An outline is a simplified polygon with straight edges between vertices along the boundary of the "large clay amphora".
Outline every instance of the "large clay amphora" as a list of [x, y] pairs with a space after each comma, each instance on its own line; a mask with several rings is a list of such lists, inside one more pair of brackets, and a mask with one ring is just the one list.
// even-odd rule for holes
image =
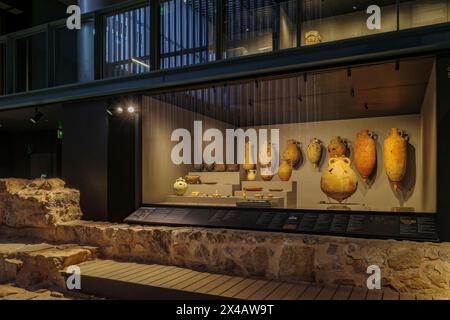
[[301, 158], [301, 152], [299, 146], [299, 142], [295, 141], [297, 140], [289, 139], [291, 140], [288, 140], [286, 148], [283, 155], [283, 159], [288, 162], [288, 164], [294, 167], [300, 162]]
[[312, 164], [313, 168], [317, 168], [319, 163], [320, 163], [322, 156], [322, 146], [321, 142], [317, 138], [313, 138], [308, 146], [307, 151], [307, 155], [309, 160]]
[[292, 166], [288, 161], [284, 160], [282, 161], [278, 171], [278, 175], [281, 181], [289, 181], [290, 177], [291, 178], [293, 170]]
[[351, 167], [351, 162], [349, 158], [345, 157], [334, 157], [329, 160], [329, 166], [322, 176], [321, 183], [321, 189], [328, 197], [340, 202], [348, 198], [353, 195], [356, 191], [358, 186], [358, 181], [355, 173]]
[[376, 145], [375, 141], [373, 137], [373, 133], [369, 132], [369, 130], [363, 130], [357, 133], [357, 138], [355, 142], [354, 151], [354, 156], [355, 166], [358, 171], [365, 182], [369, 179], [375, 168], [377, 163], [377, 156]]
[[384, 142], [384, 167], [388, 177], [393, 183], [395, 192], [399, 189], [399, 185], [406, 173], [407, 165], [407, 141], [405, 138], [402, 130], [396, 128], [392, 128], [387, 138]]
[[347, 147], [342, 138], [338, 136], [332, 138], [328, 147], [328, 151], [329, 155], [330, 158], [335, 157], [339, 157], [346, 156]]
[[253, 158], [254, 155], [251, 149], [251, 145], [249, 141], [245, 143], [245, 162], [243, 166], [244, 170], [251, 170], [256, 168], [256, 159]]

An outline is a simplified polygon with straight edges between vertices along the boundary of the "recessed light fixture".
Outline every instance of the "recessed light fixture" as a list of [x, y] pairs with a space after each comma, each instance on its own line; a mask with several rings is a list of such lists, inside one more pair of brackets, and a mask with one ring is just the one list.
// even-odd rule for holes
[[30, 118], [30, 122], [34, 123], [32, 124], [37, 124], [42, 118], [44, 116], [42, 112], [40, 112], [36, 107], [36, 110], [34, 116]]
[[122, 107], [118, 107], [117, 106], [116, 111], [121, 114], [121, 113], [125, 112], [124, 111]]
[[133, 106], [129, 106], [127, 109], [128, 113], [133, 114], [131, 113], [135, 113], [135, 108]]

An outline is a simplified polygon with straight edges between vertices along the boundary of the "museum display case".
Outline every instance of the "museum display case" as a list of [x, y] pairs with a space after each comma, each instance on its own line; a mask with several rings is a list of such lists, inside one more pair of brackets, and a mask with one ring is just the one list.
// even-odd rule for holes
[[271, 218], [266, 217], [269, 225], [278, 212], [283, 216], [282, 229], [296, 228], [306, 214], [315, 213], [314, 226], [319, 218], [330, 227], [334, 222], [332, 213], [355, 213], [358, 219], [388, 219], [392, 217], [408, 231], [411, 223], [417, 232], [419, 217], [423, 223], [433, 220], [436, 212], [437, 163], [436, 104], [436, 84], [435, 61], [432, 56], [343, 67], [222, 83], [182, 90], [144, 96], [142, 103], [142, 202], [148, 207], [172, 208], [182, 216], [189, 213], [183, 208], [213, 208], [208, 225], [214, 226], [214, 212], [226, 215], [230, 208], [235, 216], [243, 215], [250, 219], [249, 212], [266, 212]]
[[436, 176], [429, 171], [436, 167], [435, 88], [433, 59], [429, 57], [325, 70], [301, 74], [241, 81], [144, 97], [142, 115], [143, 171], [143, 202], [160, 204], [234, 206], [257, 206], [298, 209], [333, 209], [385, 212], [421, 212], [434, 213], [436, 209], [435, 189]]

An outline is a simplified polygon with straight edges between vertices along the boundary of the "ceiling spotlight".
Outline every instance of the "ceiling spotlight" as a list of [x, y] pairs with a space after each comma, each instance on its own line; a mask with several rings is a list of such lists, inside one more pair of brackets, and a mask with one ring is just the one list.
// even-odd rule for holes
[[30, 122], [34, 123], [32, 124], [37, 124], [42, 118], [44, 116], [42, 112], [40, 112], [36, 107], [36, 110], [34, 115], [31, 119], [30, 117]]
[[124, 111], [122, 107], [117, 107], [116, 110], [119, 114], [123, 113]]
[[131, 106], [127, 108], [128, 113], [133, 114], [131, 113], [135, 113], [135, 108]]

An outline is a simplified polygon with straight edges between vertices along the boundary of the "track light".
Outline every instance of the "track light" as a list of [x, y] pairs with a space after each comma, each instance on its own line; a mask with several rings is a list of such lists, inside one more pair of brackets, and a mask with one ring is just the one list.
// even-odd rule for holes
[[31, 119], [30, 117], [30, 122], [34, 123], [32, 124], [37, 124], [42, 118], [44, 116], [42, 112], [40, 112], [36, 107], [36, 110], [34, 115]]
[[112, 107], [110, 106], [106, 108], [106, 111], [109, 116], [113, 116]]

